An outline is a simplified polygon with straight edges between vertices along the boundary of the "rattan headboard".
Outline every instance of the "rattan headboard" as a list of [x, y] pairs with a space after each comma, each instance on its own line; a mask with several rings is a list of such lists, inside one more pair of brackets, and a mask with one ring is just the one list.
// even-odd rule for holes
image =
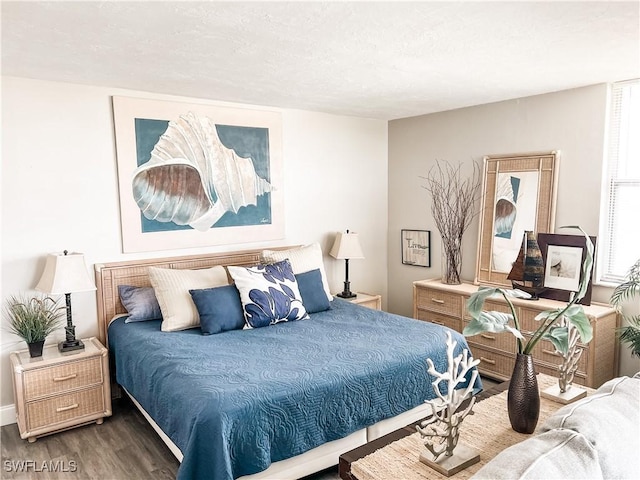
[[[97, 299], [99, 331], [98, 336], [100, 341], [106, 346], [106, 335], [108, 324], [115, 315], [127, 312], [120, 301], [118, 290], [118, 285], [151, 286], [147, 272], [148, 267], [155, 267], [177, 269], [199, 269], [222, 265], [254, 265], [260, 263], [262, 249], [173, 257], [95, 264], [95, 276], [97, 288]], [[296, 247], [267, 247], [272, 250], [279, 250]]]

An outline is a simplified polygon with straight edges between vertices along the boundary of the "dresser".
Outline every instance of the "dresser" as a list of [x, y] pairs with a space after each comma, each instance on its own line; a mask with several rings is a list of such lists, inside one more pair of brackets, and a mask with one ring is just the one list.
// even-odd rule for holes
[[[617, 367], [618, 343], [616, 337], [616, 329], [619, 325], [619, 320], [616, 310], [609, 305], [594, 304], [583, 307], [593, 329], [593, 339], [587, 344], [578, 344], [583, 350], [575, 377], [574, 382], [596, 389], [603, 383], [617, 375]], [[413, 285], [413, 316], [417, 319], [443, 325], [460, 332], [471, 319], [466, 308], [466, 302], [470, 295], [478, 289], [477, 285], [465, 283], [458, 285], [448, 285], [441, 283], [440, 279], [415, 281]], [[466, 337], [474, 358], [481, 360], [478, 368], [481, 374], [501, 380], [508, 380], [513, 370], [517, 348], [516, 339], [510, 332], [496, 334], [486, 332], [475, 336]], [[522, 332], [527, 340], [540, 324], [534, 319], [541, 311], [559, 308], [567, 304], [558, 301], [543, 299], [535, 301], [511, 298], [520, 320]], [[562, 361], [552, 344], [544, 339], [536, 344], [532, 353], [537, 372], [558, 377], [557, 367]], [[504, 299], [492, 299], [484, 303], [484, 310], [510, 312], [508, 305]]]
[[10, 356], [12, 371], [17, 422], [21, 438], [34, 442], [37, 437], [93, 422], [102, 423], [104, 417], [112, 415], [107, 350], [96, 338], [83, 339], [85, 346], [84, 350], [65, 353], [59, 353], [57, 345], [46, 346], [41, 357], [30, 358], [28, 350], [12, 352]]

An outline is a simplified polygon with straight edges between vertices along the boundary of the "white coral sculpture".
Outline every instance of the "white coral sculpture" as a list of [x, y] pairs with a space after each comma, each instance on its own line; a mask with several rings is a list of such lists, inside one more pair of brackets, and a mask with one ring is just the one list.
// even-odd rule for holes
[[583, 351], [581, 348], [577, 348], [579, 333], [577, 328], [568, 322], [564, 321], [564, 317], [560, 324], [562, 326], [566, 326], [568, 330], [568, 349], [566, 354], [556, 349], [556, 354], [562, 357], [562, 363], [558, 366], [559, 374], [558, 385], [561, 393], [565, 393], [569, 389], [570, 389], [574, 379], [575, 374], [578, 368], [578, 363]]
[[[447, 344], [448, 371], [444, 373], [437, 372], [431, 359], [427, 359], [428, 373], [436, 377], [432, 384], [437, 398], [425, 402], [431, 406], [432, 416], [415, 427], [423, 438], [424, 445], [431, 453], [435, 462], [444, 453], [447, 457], [452, 456], [458, 441], [460, 424], [467, 415], [472, 413], [472, 409], [475, 403], [475, 398], [471, 394], [478, 374], [477, 370], [473, 370], [466, 389], [455, 390], [457, 385], [465, 381], [465, 377], [468, 372], [481, 362], [478, 360], [474, 360], [467, 349], [454, 358], [453, 354], [457, 342], [452, 340], [451, 333], [447, 331]], [[440, 390], [439, 385], [442, 381], [447, 381], [447, 394], [443, 395]], [[464, 410], [457, 412], [461, 405], [468, 397], [472, 397], [468, 405]]]

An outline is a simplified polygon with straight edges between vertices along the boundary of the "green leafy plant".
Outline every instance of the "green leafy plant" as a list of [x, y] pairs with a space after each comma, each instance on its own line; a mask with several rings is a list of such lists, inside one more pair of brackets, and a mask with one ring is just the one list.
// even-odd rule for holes
[[9, 321], [8, 330], [22, 338], [27, 343], [34, 343], [43, 340], [56, 329], [61, 326], [61, 319], [65, 312], [65, 307], [59, 305], [58, 301], [48, 296], [41, 296], [29, 297], [25, 295], [9, 296], [5, 306], [5, 314]]
[[[639, 258], [630, 269], [627, 275], [626, 281], [616, 287], [610, 299], [612, 305], [619, 307], [625, 302], [636, 296], [640, 296], [640, 260]], [[631, 350], [632, 355], [640, 357], [640, 315], [633, 315], [623, 317], [628, 321], [629, 325], [621, 328], [618, 330], [621, 342], [627, 344]]]
[[[578, 226], [569, 226], [560, 228], [574, 228], [580, 230], [586, 239], [586, 256], [582, 265], [581, 278], [578, 290], [566, 305], [558, 309], [542, 311], [534, 319], [540, 322], [539, 326], [527, 341], [522, 333], [519, 319], [515, 308], [510, 298], [530, 298], [530, 295], [523, 291], [498, 288], [481, 287], [471, 295], [467, 303], [467, 308], [472, 319], [462, 332], [466, 336], [472, 336], [485, 332], [499, 333], [510, 332], [517, 338], [518, 353], [525, 354], [530, 354], [537, 343], [542, 339], [552, 342], [557, 350], [566, 354], [569, 348], [568, 323], [574, 325], [584, 343], [591, 341], [593, 332], [588, 318], [585, 314], [582, 306], [576, 303], [585, 296], [592, 270], [594, 246], [588, 235]], [[482, 310], [486, 299], [503, 296], [508, 305], [511, 313]], [[564, 317], [567, 323], [563, 326], [557, 322]]]

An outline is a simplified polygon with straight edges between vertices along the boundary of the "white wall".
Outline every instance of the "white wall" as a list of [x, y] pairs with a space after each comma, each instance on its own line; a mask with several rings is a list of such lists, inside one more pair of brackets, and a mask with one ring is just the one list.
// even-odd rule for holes
[[[286, 238], [281, 241], [266, 243], [243, 243], [224, 247], [175, 250], [142, 254], [122, 254], [121, 249], [115, 149], [110, 96], [121, 95], [252, 108], [265, 108], [149, 94], [142, 92], [2, 77], [2, 302], [11, 294], [32, 291], [44, 267], [46, 253], [67, 249], [84, 252], [91, 272], [94, 264], [135, 258], [168, 256], [279, 245], [303, 244], [318, 241], [327, 254], [335, 232], [349, 228], [359, 232], [366, 259], [352, 262], [350, 273], [353, 289], [381, 293], [386, 297], [387, 159], [387, 123], [383, 121], [331, 115], [305, 111], [272, 109], [282, 113], [285, 184], [285, 208]], [[72, 295], [74, 321], [79, 336], [85, 337], [97, 334], [96, 298], [91, 292]], [[0, 404], [4, 407], [13, 403], [8, 352], [27, 346], [5, 330], [3, 318], [0, 364]], [[325, 265], [333, 291], [341, 291], [345, 264], [325, 255]], [[55, 343], [64, 337], [62, 331], [50, 337], [47, 343]]]
[[[392, 121], [389, 125], [389, 276], [388, 308], [392, 312], [412, 316], [412, 281], [440, 276], [440, 236], [430, 212], [430, 200], [420, 176], [424, 176], [437, 159], [455, 163], [462, 162], [469, 173], [473, 159], [481, 163], [484, 155], [561, 150], [555, 226], [579, 225], [590, 235], [598, 236], [607, 95], [606, 84], [582, 88]], [[401, 228], [424, 229], [432, 231], [432, 268], [401, 265], [400, 232]], [[462, 278], [473, 282], [477, 255], [478, 223], [477, 217], [464, 236]], [[594, 286], [593, 301], [608, 302], [612, 289]], [[640, 362], [621, 369], [624, 374], [640, 370]], [[574, 235], [574, 231], [555, 231]], [[628, 356], [623, 348], [622, 357]]]

